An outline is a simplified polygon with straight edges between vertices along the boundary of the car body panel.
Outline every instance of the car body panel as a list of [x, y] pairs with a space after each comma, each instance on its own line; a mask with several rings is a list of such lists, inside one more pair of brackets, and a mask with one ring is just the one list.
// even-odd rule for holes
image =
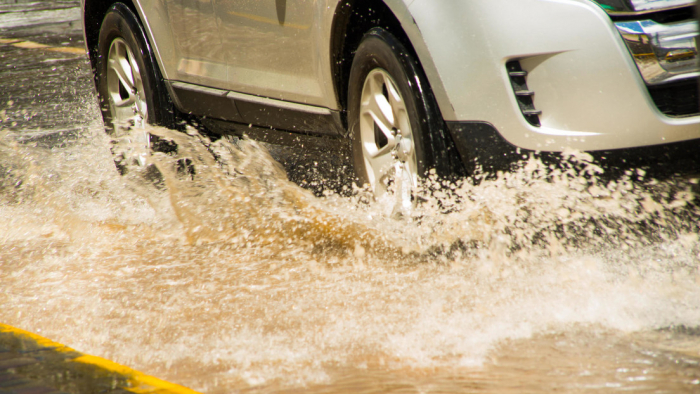
[[[442, 110], [444, 101], [450, 102], [454, 117], [444, 110], [443, 115], [447, 121], [477, 120], [492, 123], [505, 139], [519, 147], [532, 150], [560, 151], [569, 148], [585, 150], [614, 149], [665, 143], [700, 137], [700, 117], [670, 118], [660, 113], [651, 100], [638, 70], [612, 21], [598, 6], [586, 0], [489, 0], [454, 2], [450, 0], [415, 0], [410, 8], [438, 70], [442, 86], [446, 86], [447, 100], [438, 100]], [[504, 65], [510, 59], [518, 59], [529, 73], [528, 86], [535, 94], [535, 106], [542, 111], [542, 127], [531, 126], [520, 113]]]
[[[170, 65], [170, 75], [174, 74], [178, 80], [210, 86], [220, 87], [227, 82], [226, 61], [222, 36], [218, 24], [215, 6], [212, 0], [165, 0], [168, 12], [170, 30], [169, 32], [173, 39], [176, 58], [174, 63]], [[169, 34], [165, 30], [162, 34]]]
[[322, 1], [300, 0], [257, 2], [230, 0], [134, 0], [160, 62], [161, 70], [166, 79], [252, 94], [261, 96], [337, 109], [339, 103], [334, 99], [328, 46], [320, 43], [328, 41], [337, 0]]
[[323, 2], [308, 0], [249, 1], [243, 0], [216, 0], [216, 8], [222, 40], [228, 44], [222, 49], [225, 55], [228, 74], [226, 89], [284, 100], [320, 105], [327, 105], [319, 73], [321, 66], [328, 66], [319, 62], [319, 49], [322, 40], [328, 36], [321, 31], [322, 25], [315, 22], [321, 19], [318, 8]]
[[[700, 138], [700, 116], [675, 118], [664, 115], [656, 107], [622, 37], [609, 16], [591, 0], [384, 0], [387, 6], [400, 23], [425, 72], [443, 117], [447, 121], [488, 122], [509, 142], [517, 147], [537, 151], [561, 151], [567, 148], [583, 150], [607, 150], [660, 144]], [[158, 60], [163, 76], [171, 82], [181, 82], [256, 96], [325, 108], [334, 111], [342, 111], [334, 82], [330, 41], [339, 0], [279, 0], [273, 1], [215, 0], [134, 0]], [[504, 64], [516, 59], [528, 73], [527, 85], [534, 93], [535, 106], [542, 111], [540, 127], [532, 126], [523, 118]]]

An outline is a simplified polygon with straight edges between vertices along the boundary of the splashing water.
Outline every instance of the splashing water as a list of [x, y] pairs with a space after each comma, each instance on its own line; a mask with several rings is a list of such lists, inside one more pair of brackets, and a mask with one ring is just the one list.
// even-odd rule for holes
[[0, 228], [1, 321], [35, 331], [76, 348], [209, 393], [241, 390], [282, 391], [304, 386], [308, 391], [459, 391], [504, 392], [609, 389], [692, 391], [700, 384], [700, 290], [697, 185], [696, 179], [637, 182], [640, 172], [619, 180], [603, 181], [588, 155], [572, 152], [560, 168], [551, 168], [532, 158], [517, 171], [450, 184], [431, 176], [417, 191], [411, 218], [391, 219], [396, 199], [391, 194], [374, 202], [362, 188], [349, 197], [328, 193], [322, 199], [288, 181], [284, 171], [258, 142], [224, 138], [213, 141], [189, 128], [186, 133], [151, 128], [153, 152], [146, 167], [121, 162], [121, 176], [114, 166], [109, 139], [98, 124], [83, 130], [73, 144], [53, 150], [15, 140], [8, 132], [0, 137]]

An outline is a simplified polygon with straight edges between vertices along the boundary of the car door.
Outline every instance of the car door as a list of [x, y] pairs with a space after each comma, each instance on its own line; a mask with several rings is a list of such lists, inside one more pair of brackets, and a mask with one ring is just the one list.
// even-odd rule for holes
[[318, 77], [319, 55], [316, 49], [318, 37], [317, 10], [317, 0], [214, 0], [228, 73], [228, 88], [237, 92], [313, 105], [323, 105], [321, 84]]
[[171, 79], [202, 85], [214, 87], [224, 87], [227, 82], [227, 72], [225, 58], [222, 48], [221, 36], [218, 31], [213, 0], [166, 0], [176, 55], [175, 61], [176, 75]]

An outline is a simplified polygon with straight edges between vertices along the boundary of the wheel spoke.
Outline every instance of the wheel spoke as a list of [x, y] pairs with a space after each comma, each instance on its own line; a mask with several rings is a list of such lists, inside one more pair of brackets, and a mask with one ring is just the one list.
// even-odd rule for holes
[[418, 175], [417, 162], [415, 159], [415, 155], [412, 155], [412, 157], [404, 162], [405, 169], [409, 174], [411, 181], [412, 188], [413, 187], [417, 187], [418, 183]]
[[375, 158], [386, 155], [390, 155], [395, 146], [396, 146], [395, 139], [391, 139], [390, 143], [380, 148], [374, 143], [371, 142], [367, 144], [370, 148], [367, 148], [366, 154], [371, 158]]
[[114, 71], [122, 84], [130, 95], [134, 87], [133, 78], [130, 65], [124, 58], [118, 56], [114, 58], [110, 58], [108, 63], [110, 68]]
[[401, 140], [410, 140], [411, 151], [415, 149], [414, 144], [415, 142], [413, 136], [412, 129], [411, 129], [409, 116], [407, 110], [404, 108], [397, 112], [398, 125], [398, 129], [401, 135]]
[[[368, 75], [365, 81], [361, 95], [360, 110], [360, 136], [365, 168], [372, 188], [377, 195], [385, 192], [388, 179], [394, 172], [394, 168], [400, 161], [404, 163], [411, 179], [412, 186], [416, 186], [417, 174], [417, 163], [415, 149], [408, 111], [404, 100], [391, 77], [384, 69], [373, 69]], [[377, 131], [384, 135], [386, 143], [383, 138], [379, 139]]]
[[116, 106], [115, 104], [114, 112], [115, 110], [114, 116], [114, 120], [116, 123], [123, 122], [132, 117], [133, 117], [133, 109], [128, 105]]
[[390, 152], [390, 150], [383, 154], [375, 154], [373, 155], [369, 152], [372, 148], [368, 149], [367, 144], [363, 144], [363, 148], [365, 160], [365, 165], [372, 179], [371, 178], [372, 187], [376, 189], [378, 185], [383, 184], [383, 182], [389, 172], [393, 167], [395, 161]]
[[127, 50], [128, 58], [128, 62], [130, 66], [130, 69], [134, 84], [129, 96], [134, 96], [134, 101], [136, 105], [136, 109], [141, 118], [140, 120], [143, 125], [147, 120], [147, 106], [144, 94], [144, 89], [143, 82], [140, 70], [135, 58], [131, 52]]
[[370, 88], [368, 93], [364, 99], [361, 108], [361, 116], [369, 115], [377, 125], [381, 131], [390, 142], [391, 143], [394, 138], [395, 118], [390, 104], [381, 92], [381, 88], [372, 87], [371, 85], [376, 85], [376, 81], [370, 81]]
[[401, 110], [405, 110], [405, 104], [403, 99], [393, 83], [389, 80], [385, 80], [385, 85], [387, 89], [388, 102], [390, 106], [394, 111]]
[[400, 134], [402, 138], [406, 138], [413, 139], [409, 116], [407, 111], [404, 107], [396, 111], [397, 125], [397, 129]]
[[395, 86], [390, 80], [386, 82], [388, 97], [388, 102], [393, 111], [393, 115], [395, 120], [394, 126], [401, 134], [402, 138], [412, 138], [410, 122], [405, 102], [398, 91]]
[[370, 81], [370, 89], [371, 95], [374, 100], [373, 104], [375, 104], [373, 110], [379, 115], [380, 112], [388, 129], [395, 127], [395, 123], [394, 110], [392, 105], [384, 95], [384, 89], [390, 87], [391, 82], [387, 80], [385, 76], [381, 74], [377, 74], [377, 76]]
[[133, 83], [133, 87], [140, 91], [143, 86], [141, 75], [138, 65], [134, 57], [129, 53], [128, 58], [129, 69], [132, 76]]
[[389, 102], [381, 95], [371, 102], [367, 108], [367, 112], [373, 119], [387, 139], [391, 140], [394, 136], [394, 123], [393, 114], [390, 107], [389, 108], [390, 117], [387, 116], [387, 111], [385, 107], [389, 107]]
[[129, 97], [125, 99], [121, 100], [115, 101], [114, 105], [121, 108], [124, 107], [131, 108], [134, 103], [136, 102], [136, 98], [132, 95], [129, 95]]

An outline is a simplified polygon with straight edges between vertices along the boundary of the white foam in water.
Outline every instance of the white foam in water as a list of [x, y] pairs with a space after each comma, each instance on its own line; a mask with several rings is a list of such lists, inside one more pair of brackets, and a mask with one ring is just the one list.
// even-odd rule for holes
[[[96, 126], [74, 145], [53, 152], [1, 139], [0, 165], [14, 174], [5, 177], [0, 196], [1, 321], [38, 333], [80, 349], [210, 393], [257, 387], [269, 391], [330, 384], [334, 391], [351, 391], [368, 381], [400, 381], [425, 390], [484, 369], [496, 378], [505, 343], [571, 335], [570, 344], [602, 330], [608, 343], [651, 335], [658, 329], [700, 326], [700, 259], [694, 181], [642, 184], [624, 180], [605, 183], [589, 176], [598, 170], [585, 155], [571, 152], [571, 167], [551, 172], [534, 159], [519, 171], [454, 186], [431, 180], [425, 184], [412, 218], [390, 219], [394, 198], [368, 203], [365, 195], [315, 197], [286, 180], [284, 173], [258, 143], [211, 141], [191, 130], [188, 134], [153, 128], [152, 133], [177, 144], [179, 152], [157, 153], [150, 159], [161, 175], [134, 166], [122, 177], [114, 169], [106, 138]], [[692, 383], [699, 373], [669, 373], [666, 367], [647, 366], [657, 388]], [[605, 375], [602, 369], [588, 373], [601, 381], [572, 377], [573, 384], [618, 384], [635, 389], [636, 381]], [[691, 337], [680, 364], [700, 359], [700, 339]], [[620, 353], [617, 364], [630, 369], [640, 355]], [[504, 393], [506, 386], [494, 385], [478, 389]], [[542, 349], [557, 348], [563, 340], [554, 339]], [[601, 345], [597, 358], [604, 359], [607, 345]], [[544, 374], [539, 387], [546, 391], [548, 375]], [[523, 373], [511, 379], [531, 379]], [[543, 362], [534, 356], [531, 367]]]

